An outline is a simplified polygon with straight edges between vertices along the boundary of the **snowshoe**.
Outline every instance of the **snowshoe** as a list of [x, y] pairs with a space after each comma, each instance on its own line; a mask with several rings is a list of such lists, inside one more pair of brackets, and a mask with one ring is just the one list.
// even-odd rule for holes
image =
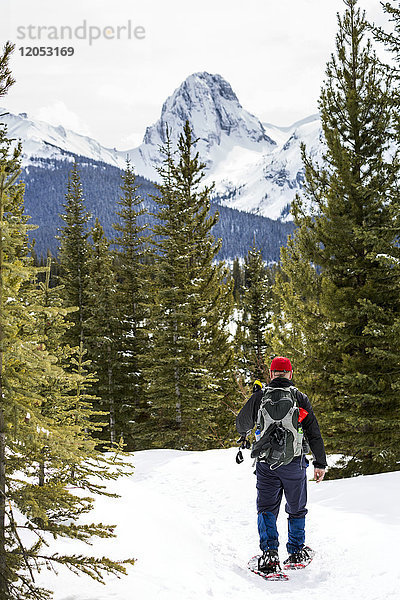
[[278, 552], [275, 550], [268, 550], [263, 552], [263, 555], [253, 557], [248, 564], [248, 568], [254, 573], [268, 580], [288, 580], [288, 576], [282, 572], [279, 560]]
[[310, 564], [315, 555], [315, 551], [306, 546], [297, 552], [289, 555], [289, 557], [283, 562], [284, 570], [293, 570], [300, 569], [304, 568]]

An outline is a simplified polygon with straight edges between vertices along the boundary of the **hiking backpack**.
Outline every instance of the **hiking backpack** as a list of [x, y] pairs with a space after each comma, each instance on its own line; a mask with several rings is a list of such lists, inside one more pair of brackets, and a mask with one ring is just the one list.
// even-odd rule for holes
[[296, 389], [293, 385], [285, 388], [271, 387], [266, 387], [264, 391], [257, 417], [257, 428], [260, 432], [260, 437], [252, 444], [251, 456], [268, 463], [272, 469], [288, 464], [292, 461], [294, 457], [301, 456], [303, 444], [303, 431], [299, 421], [299, 408], [294, 393]]

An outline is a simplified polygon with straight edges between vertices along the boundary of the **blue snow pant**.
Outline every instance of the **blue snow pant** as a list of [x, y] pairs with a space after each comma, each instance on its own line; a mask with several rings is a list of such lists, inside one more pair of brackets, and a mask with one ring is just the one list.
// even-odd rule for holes
[[286, 546], [289, 554], [296, 552], [304, 546], [305, 540], [305, 516], [308, 512], [306, 508], [307, 498], [307, 489], [306, 470], [308, 463], [304, 457], [294, 459], [291, 463], [272, 469], [266, 462], [257, 462], [256, 467], [257, 485], [257, 496], [258, 528], [260, 539], [260, 547], [262, 551], [269, 549], [277, 549], [279, 545], [277, 526], [277, 520], [283, 493], [284, 491], [286, 502], [285, 509], [288, 515], [288, 542]]

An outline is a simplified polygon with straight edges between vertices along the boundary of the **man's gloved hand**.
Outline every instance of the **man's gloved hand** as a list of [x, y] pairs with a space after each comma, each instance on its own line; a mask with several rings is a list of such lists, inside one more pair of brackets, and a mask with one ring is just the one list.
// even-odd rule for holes
[[250, 441], [247, 438], [247, 434], [243, 434], [237, 441], [238, 446], [239, 444], [244, 450], [244, 448], [249, 449], [251, 444], [250, 445]]

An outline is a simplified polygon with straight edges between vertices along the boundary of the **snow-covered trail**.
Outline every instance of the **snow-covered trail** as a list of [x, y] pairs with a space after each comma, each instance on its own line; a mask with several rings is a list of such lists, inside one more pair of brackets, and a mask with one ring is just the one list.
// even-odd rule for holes
[[[255, 479], [248, 452], [242, 465], [235, 464], [236, 449], [201, 452], [182, 452], [170, 450], [158, 450], [139, 452], [132, 457], [136, 474], [112, 484], [121, 496], [118, 500], [100, 498], [90, 519], [117, 523], [117, 540], [98, 541], [91, 552], [115, 557], [132, 556], [137, 559], [135, 566], [129, 568], [129, 576], [121, 579], [108, 578], [106, 587], [63, 571], [56, 577], [50, 573], [42, 575], [43, 583], [56, 591], [55, 600], [132, 600], [139, 597], [148, 600], [242, 600], [244, 596], [257, 600], [267, 595], [299, 600], [382, 600], [399, 598], [400, 576], [395, 542], [400, 538], [400, 518], [398, 507], [400, 492], [400, 472], [317, 484], [309, 482], [309, 514], [307, 518], [307, 542], [318, 554], [307, 570], [290, 573], [290, 582], [267, 582], [248, 571], [246, 565], [249, 558], [258, 552], [255, 500]], [[283, 505], [278, 525], [281, 535], [280, 559], [286, 558], [286, 518]], [[62, 543], [62, 550], [81, 552], [81, 545], [71, 541]]]

